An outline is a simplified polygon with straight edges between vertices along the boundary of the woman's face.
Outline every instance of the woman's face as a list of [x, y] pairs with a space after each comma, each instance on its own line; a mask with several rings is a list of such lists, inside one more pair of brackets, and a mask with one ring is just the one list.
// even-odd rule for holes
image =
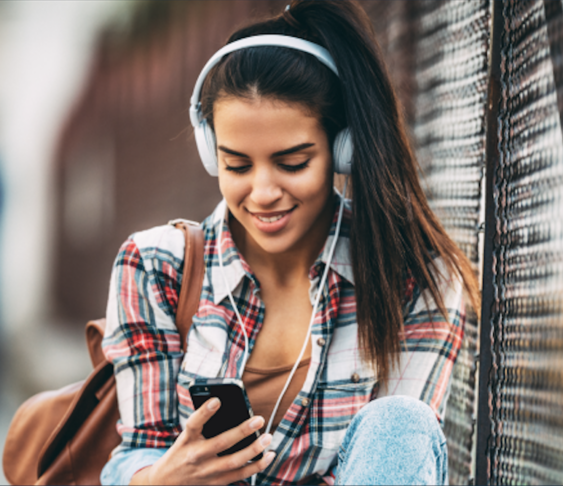
[[214, 125], [217, 142], [220, 190], [233, 216], [246, 231], [246, 244], [256, 244], [267, 253], [276, 254], [318, 246], [323, 244], [331, 221], [333, 209], [331, 196], [333, 181], [332, 157], [327, 136], [316, 117], [308, 113], [302, 106], [264, 98], [248, 99], [229, 97], [216, 102], [214, 106]]

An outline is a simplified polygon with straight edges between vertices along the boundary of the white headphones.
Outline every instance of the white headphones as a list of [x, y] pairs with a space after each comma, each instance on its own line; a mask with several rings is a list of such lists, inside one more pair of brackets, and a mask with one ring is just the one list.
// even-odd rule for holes
[[[209, 174], [213, 176], [218, 176], [218, 166], [215, 134], [201, 113], [200, 93], [205, 79], [210, 70], [227, 54], [240, 49], [258, 46], [277, 46], [295, 49], [311, 54], [328, 67], [338, 76], [338, 71], [331, 55], [325, 48], [311, 42], [298, 38], [282, 35], [260, 35], [242, 39], [228, 44], [215, 53], [205, 65], [196, 82], [191, 99], [190, 114], [191, 123], [194, 128], [195, 139], [202, 162]], [[343, 174], [351, 174], [353, 146], [350, 130], [346, 127], [336, 135], [333, 146], [334, 171]]]

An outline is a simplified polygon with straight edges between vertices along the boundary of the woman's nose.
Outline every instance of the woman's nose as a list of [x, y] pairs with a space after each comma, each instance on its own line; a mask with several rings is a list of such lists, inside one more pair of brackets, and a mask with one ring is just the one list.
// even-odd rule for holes
[[265, 207], [270, 206], [276, 202], [282, 197], [283, 193], [276, 176], [275, 171], [272, 167], [261, 167], [256, 168], [252, 183], [252, 187], [251, 198], [254, 203], [260, 206]]

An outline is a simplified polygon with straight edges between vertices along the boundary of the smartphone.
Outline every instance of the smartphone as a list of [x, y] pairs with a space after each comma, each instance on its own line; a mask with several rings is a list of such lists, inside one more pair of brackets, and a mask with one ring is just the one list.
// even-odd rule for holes
[[[242, 381], [238, 379], [224, 378], [214, 378], [212, 379], [196, 379], [189, 389], [195, 409], [199, 408], [204, 402], [213, 397], [218, 397], [222, 404], [219, 409], [204, 426], [202, 432], [204, 437], [211, 438], [237, 426], [254, 415]], [[222, 456], [231, 454], [247, 447], [255, 441], [259, 436], [258, 432], [254, 432], [226, 450], [217, 455]], [[252, 459], [253, 461], [261, 459], [264, 454], [260, 454]]]

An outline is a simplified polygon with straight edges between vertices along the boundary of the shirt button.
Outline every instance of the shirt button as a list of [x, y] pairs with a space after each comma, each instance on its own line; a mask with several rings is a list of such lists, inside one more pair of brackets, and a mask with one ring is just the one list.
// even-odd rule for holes
[[351, 381], [354, 383], [358, 383], [360, 380], [359, 374], [355, 373], [351, 376]]
[[321, 337], [317, 340], [317, 344], [320, 346], [324, 346], [326, 343], [325, 339]]
[[310, 400], [308, 398], [304, 398], [301, 400], [301, 404], [303, 407], [307, 407], [309, 404]]

